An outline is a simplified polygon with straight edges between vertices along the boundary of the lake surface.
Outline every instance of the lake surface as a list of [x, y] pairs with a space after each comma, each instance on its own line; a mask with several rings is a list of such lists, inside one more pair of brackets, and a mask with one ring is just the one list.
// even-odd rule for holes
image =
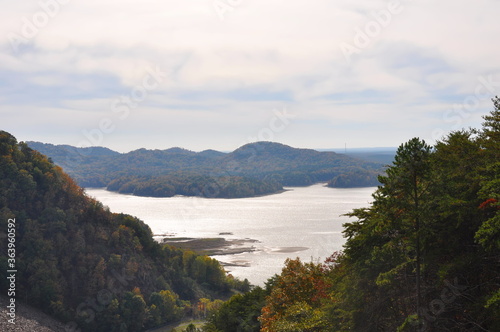
[[299, 257], [304, 261], [322, 261], [336, 251], [341, 250], [345, 240], [342, 235], [342, 224], [353, 219], [341, 215], [361, 207], [367, 207], [372, 200], [371, 195], [376, 188], [335, 189], [326, 187], [321, 183], [309, 187], [289, 188], [284, 193], [260, 197], [236, 199], [212, 199], [193, 197], [152, 198], [118, 194], [101, 189], [86, 189], [87, 193], [109, 207], [112, 212], [131, 214], [139, 218], [149, 225], [155, 235], [201, 238], [208, 237], [222, 237], [229, 240], [244, 239], [258, 240], [244, 244], [245, 247], [254, 247], [254, 251], [236, 254], [213, 256], [221, 262], [239, 265], [225, 267], [231, 274], [242, 279], [247, 278], [252, 284], [263, 285], [265, 281], [276, 273], [280, 273], [285, 259]]

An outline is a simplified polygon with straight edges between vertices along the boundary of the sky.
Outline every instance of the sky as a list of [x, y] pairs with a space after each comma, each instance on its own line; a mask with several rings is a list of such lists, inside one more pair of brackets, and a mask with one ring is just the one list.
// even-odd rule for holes
[[142, 148], [164, 149], [176, 146], [196, 151], [211, 149], [230, 151], [244, 144], [263, 140], [310, 148], [395, 147], [415, 136], [433, 143], [452, 130], [480, 126], [484, 115], [492, 109], [491, 98], [500, 93], [500, 47], [498, 43], [500, 0], [398, 0], [390, 1], [368, 0], [155, 0], [54, 0], [22, 1], [0, 0], [0, 130], [8, 131], [20, 140], [80, 146], [105, 146], [121, 152]]

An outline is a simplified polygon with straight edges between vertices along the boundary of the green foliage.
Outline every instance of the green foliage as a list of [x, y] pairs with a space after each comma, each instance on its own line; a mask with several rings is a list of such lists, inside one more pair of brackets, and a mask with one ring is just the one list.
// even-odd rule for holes
[[271, 329], [263, 329], [266, 331], [281, 331], [285, 332], [304, 331], [324, 331], [327, 327], [324, 321], [324, 312], [319, 308], [314, 309], [307, 302], [295, 302], [295, 303], [287, 307], [283, 314], [283, 317], [273, 324]]
[[242, 331], [249, 332], [253, 331], [257, 332], [260, 331], [260, 323], [257, 318], [261, 315], [261, 310], [265, 303], [265, 298], [269, 293], [265, 290], [259, 287], [256, 287], [249, 292], [235, 295], [221, 306], [219, 310], [215, 311], [212, 315], [208, 317], [208, 321], [204, 328], [205, 331], [218, 331], [227, 332]]
[[[78, 328], [84, 331], [138, 331], [179, 320], [190, 307], [189, 301], [196, 301], [202, 297], [228, 296], [230, 285], [238, 283], [227, 277], [220, 264], [214, 259], [167, 246], [162, 246], [153, 240], [150, 228], [140, 220], [131, 216], [111, 213], [98, 202], [84, 194], [83, 190], [67, 175], [44, 156], [21, 143], [8, 133], [0, 131], [0, 224], [5, 233], [8, 219], [16, 218], [16, 267], [17, 271], [16, 298], [39, 308], [69, 324], [69, 330]], [[5, 250], [0, 252], [0, 286], [2, 292], [7, 293], [6, 270], [7, 258]], [[103, 155], [108, 155], [108, 151], [102, 150]]]
[[377, 186], [381, 183], [378, 180], [379, 172], [372, 170], [367, 170], [359, 168], [354, 168], [342, 174], [338, 175], [328, 182], [328, 187], [342, 188], [365, 187], [372, 187]]
[[200, 332], [203, 330], [198, 329], [195, 325], [191, 323], [191, 324], [188, 325], [185, 330], [182, 331], [186, 332]]
[[[400, 146], [393, 163], [379, 179], [382, 185], [373, 195], [374, 200], [370, 208], [356, 209], [348, 215], [357, 219], [345, 224], [344, 234], [347, 239], [343, 253], [334, 255], [321, 266], [289, 259], [280, 276], [270, 279], [267, 296], [264, 305], [256, 299], [251, 303], [262, 308], [260, 318], [262, 331], [500, 331], [500, 294], [499, 290], [500, 270], [500, 153], [500, 98], [493, 99], [495, 110], [485, 117], [484, 129], [454, 132], [445, 137], [432, 148], [416, 137]], [[239, 304], [237, 298], [224, 304], [218, 315], [230, 313], [222, 321], [240, 322], [247, 313], [238, 313]], [[221, 328], [223, 322], [212, 321], [207, 331], [230, 331]], [[232, 325], [234, 332], [238, 325]]]
[[[160, 322], [167, 323], [174, 322], [178, 320], [182, 317], [182, 307], [178, 305], [180, 303], [178, 295], [168, 290], [163, 290], [159, 292], [155, 292], [151, 293], [149, 300], [150, 308], [150, 314], [151, 312], [153, 322]], [[159, 324], [150, 324], [154, 326]]]
[[108, 190], [126, 194], [133, 194], [139, 196], [162, 197], [171, 197], [175, 195], [196, 196], [211, 198], [231, 198], [248, 197], [269, 194], [277, 192], [284, 188], [276, 181], [254, 179], [238, 176], [202, 176], [193, 174], [177, 173], [163, 176], [138, 178], [134, 176], [124, 176], [111, 181], [107, 187]]
[[[344, 304], [337, 304], [338, 310], [350, 311], [349, 324], [356, 330], [413, 330], [418, 325], [439, 330], [444, 330], [469, 326], [493, 326], [494, 320], [486, 318], [497, 316], [485, 309], [486, 301], [499, 274], [498, 266], [491, 268], [494, 258], [486, 254], [475, 240], [476, 232], [489, 223], [479, 207], [481, 203], [480, 190], [484, 179], [487, 160], [480, 156], [485, 153], [480, 147], [480, 142], [473, 136], [474, 132], [461, 131], [453, 133], [437, 144], [433, 150], [415, 138], [399, 148], [394, 163], [380, 180], [383, 185], [374, 195], [375, 201], [369, 209], [355, 211], [350, 215], [357, 217], [358, 221], [346, 225], [345, 233], [348, 238], [345, 248], [346, 262], [350, 272], [340, 283], [351, 287], [351, 291], [345, 292], [345, 286], [333, 287], [345, 293]], [[441, 300], [448, 290], [449, 279], [469, 284], [454, 290], [458, 295]], [[445, 309], [438, 310], [431, 306], [443, 304]]]

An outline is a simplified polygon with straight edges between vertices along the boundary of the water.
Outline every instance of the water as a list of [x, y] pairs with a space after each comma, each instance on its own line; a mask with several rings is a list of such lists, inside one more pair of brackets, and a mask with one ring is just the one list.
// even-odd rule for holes
[[231, 274], [242, 279], [247, 278], [253, 285], [263, 285], [265, 281], [276, 273], [280, 273], [285, 259], [299, 257], [304, 261], [322, 261], [336, 251], [341, 250], [345, 240], [342, 235], [342, 224], [352, 219], [341, 215], [351, 211], [355, 208], [366, 207], [372, 200], [371, 195], [376, 188], [362, 188], [338, 189], [328, 188], [320, 183], [309, 187], [291, 188], [280, 194], [259, 197], [236, 199], [211, 199], [192, 197], [152, 198], [117, 194], [101, 189], [86, 189], [87, 193], [100, 201], [114, 212], [131, 214], [146, 222], [151, 228], [154, 234], [181, 237], [223, 237], [227, 239], [250, 239], [259, 241], [244, 243], [244, 247], [254, 247], [254, 251], [235, 254], [213, 256], [222, 262], [239, 265], [225, 267]]

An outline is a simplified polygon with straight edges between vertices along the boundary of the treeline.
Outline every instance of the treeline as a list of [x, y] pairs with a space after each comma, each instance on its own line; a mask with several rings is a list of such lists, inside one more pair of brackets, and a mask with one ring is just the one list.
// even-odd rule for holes
[[353, 168], [348, 170], [344, 173], [336, 176], [328, 182], [327, 186], [334, 188], [342, 188], [365, 187], [374, 187], [380, 185], [378, 178], [381, 172], [367, 170], [353, 167]]
[[[384, 171], [381, 163], [369, 162], [332, 152], [320, 152], [309, 149], [299, 149], [277, 143], [261, 142], [247, 144], [230, 153], [225, 153], [209, 150], [198, 153], [178, 148], [163, 150], [150, 150], [142, 149], [123, 154], [102, 148], [88, 148], [80, 149], [69, 146], [57, 146], [30, 141], [29, 145], [48, 155], [83, 187], [108, 187], [115, 191], [134, 192], [135, 195], [168, 197], [173, 195], [186, 193], [191, 196], [196, 195], [215, 197], [246, 197], [279, 192], [283, 186], [305, 186], [320, 182], [330, 182], [331, 187], [353, 187], [378, 185], [376, 177]], [[206, 195], [214, 185], [218, 187], [216, 195]]]
[[154, 177], [145, 177], [139, 178], [131, 176], [121, 177], [111, 181], [106, 188], [111, 191], [115, 191], [124, 194], [131, 194], [139, 196], [162, 197], [171, 197], [175, 195], [192, 196], [196, 196], [210, 198], [234, 198], [249, 197], [269, 194], [278, 192], [284, 189], [282, 185], [276, 181], [268, 180], [260, 180], [236, 176], [225, 176], [217, 177], [192, 174], [177, 173], [169, 175]]
[[485, 119], [481, 130], [464, 130], [451, 133], [432, 147], [416, 137], [399, 147], [394, 162], [380, 178], [381, 185], [373, 196], [374, 200], [369, 208], [357, 209], [348, 215], [358, 220], [344, 224], [344, 234], [347, 239], [343, 252], [335, 253], [322, 264], [302, 262], [298, 259], [287, 260], [281, 274], [270, 279], [264, 289], [258, 287], [243, 295], [234, 296], [209, 318], [204, 331], [413, 331], [500, 331], [500, 98], [493, 99], [495, 108]]
[[16, 300], [28, 303], [67, 323], [67, 331], [139, 331], [175, 321], [193, 313], [200, 298], [211, 299], [228, 296], [233, 288], [245, 290], [249, 284], [228, 277], [218, 261], [209, 257], [159, 244], [153, 240], [150, 228], [141, 221], [131, 216], [111, 213], [98, 202], [84, 194], [83, 190], [67, 175], [44, 156], [21, 143], [8, 133], [0, 130], [0, 228], [6, 239], [8, 219], [15, 220], [15, 267], [8, 267], [7, 245], [3, 246], [0, 252], [0, 289], [5, 295], [9, 286], [6, 271], [16, 269]]

